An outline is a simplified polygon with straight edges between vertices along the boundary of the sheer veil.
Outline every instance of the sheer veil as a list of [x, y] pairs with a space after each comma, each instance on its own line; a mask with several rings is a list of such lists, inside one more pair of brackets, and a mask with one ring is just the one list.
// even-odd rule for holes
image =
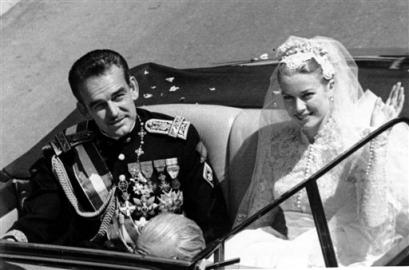
[[[315, 55], [321, 56], [323, 54], [326, 56], [318, 60], [320, 64], [327, 72], [335, 74], [334, 79], [334, 94], [333, 109], [331, 115], [338, 123], [342, 123], [348, 129], [358, 124], [359, 119], [356, 118], [356, 105], [359, 99], [363, 94], [362, 88], [358, 81], [358, 69], [352, 57], [343, 45], [339, 42], [333, 39], [319, 36], [309, 39], [294, 36], [290, 36], [277, 50], [277, 60], [280, 61], [283, 57], [284, 53], [293, 47], [302, 48], [306, 47]], [[268, 146], [278, 129], [287, 123], [291, 123], [291, 118], [285, 109], [280, 87], [277, 77], [278, 69], [278, 64], [270, 78], [270, 83], [265, 98], [264, 103], [259, 122], [258, 141], [255, 165], [250, 185], [241, 202], [236, 220], [236, 224], [248, 216], [255, 213], [259, 209], [255, 209], [252, 205], [255, 188], [260, 186], [261, 182], [266, 180], [260, 176], [265, 168], [265, 159], [271, 157]], [[258, 227], [261, 225], [271, 224], [274, 212], [263, 217], [264, 221], [256, 222], [253, 227]], [[350, 133], [349, 141], [355, 139], [359, 135]], [[269, 181], [274, 181], [277, 179], [269, 179]]]
[[[255, 164], [250, 184], [241, 202], [236, 216], [235, 225], [252, 215], [272, 201], [279, 186], [286, 188], [309, 174], [300, 174], [300, 168], [308, 168], [308, 153], [313, 147], [315, 157], [323, 157], [313, 164], [317, 170], [354, 144], [373, 129], [370, 124], [375, 102], [378, 98], [368, 90], [364, 92], [358, 80], [358, 68], [352, 57], [341, 43], [333, 39], [319, 36], [309, 39], [291, 36], [277, 49], [278, 64], [271, 77], [260, 118]], [[378, 168], [382, 168], [382, 177], [375, 173], [369, 178], [368, 168], [371, 162], [371, 146], [366, 146], [318, 180], [319, 189], [324, 203], [325, 210], [338, 258], [342, 264], [348, 265], [354, 263], [371, 263], [382, 256], [403, 237], [409, 242], [409, 168], [408, 164], [409, 154], [408, 127], [403, 125], [394, 127], [387, 138], [386, 151], [381, 154], [386, 157]], [[328, 99], [332, 102], [330, 111], [321, 122], [313, 143], [308, 142], [301, 129], [286, 111], [277, 76], [281, 63], [285, 63], [288, 69], [295, 68], [308, 59], [315, 59], [325, 80], [333, 80], [333, 97]], [[275, 225], [278, 209], [274, 209], [248, 227], [252, 229]], [[296, 221], [291, 228], [300, 226], [298, 213], [304, 215], [304, 211], [291, 206], [297, 198], [287, 205], [286, 219]], [[380, 225], [369, 225], [360, 219], [366, 211], [376, 220], [380, 220]], [[336, 187], [336, 192], [325, 195], [321, 192], [330, 186]], [[316, 235], [309, 223], [306, 227], [309, 235]], [[362, 198], [369, 194], [373, 200], [366, 204]], [[292, 240], [301, 239], [294, 234], [289, 236]], [[284, 157], [292, 162], [280, 161]], [[284, 186], [282, 181], [287, 181], [289, 185]]]
[[[353, 58], [341, 43], [333, 39], [319, 36], [308, 39], [300, 37], [290, 36], [277, 50], [277, 61], [282, 60], [285, 53], [292, 47], [310, 50], [314, 56], [318, 56], [317, 61], [322, 68], [324, 77], [333, 73], [334, 87], [333, 108], [328, 118], [334, 119], [342, 133], [338, 136], [346, 148], [359, 140], [362, 136], [362, 128], [369, 128], [373, 106], [376, 96], [369, 91], [364, 92], [358, 80], [358, 68]], [[282, 126], [292, 122], [291, 118], [285, 109], [280, 87], [277, 79], [278, 65], [270, 78], [270, 84], [266, 94], [264, 104], [259, 121], [258, 141], [255, 164], [251, 181], [239, 207], [235, 222], [237, 224], [263, 207], [263, 205], [255, 205], [254, 199], [261, 187], [273, 189], [275, 180], [272, 173], [270, 179], [265, 179], [269, 172], [268, 164], [272, 163], [265, 159], [273, 159], [272, 150], [269, 146], [279, 130]], [[388, 154], [391, 158], [388, 162], [388, 175], [393, 183], [391, 189], [391, 197], [399, 197], [397, 211], [405, 212], [403, 217], [409, 218], [408, 201], [408, 166], [402, 165], [408, 161], [408, 152], [404, 153], [409, 148], [407, 138], [409, 130], [405, 127], [400, 127], [400, 134], [392, 132], [390, 141], [394, 140], [388, 146]], [[274, 210], [250, 226], [254, 228], [273, 224]], [[400, 177], [406, 177], [406, 180], [394, 181]], [[270, 202], [274, 199], [272, 190], [271, 198], [267, 198]], [[409, 220], [404, 224], [409, 226]]]
[[[358, 80], [358, 68], [352, 57], [345, 47], [339, 42], [333, 39], [319, 36], [309, 39], [291, 36], [277, 49], [277, 55], [278, 59], [283, 58], [282, 54], [290, 47], [294, 47], [307, 43], [308, 47], [312, 47], [314, 51], [317, 50], [316, 54], [324, 54], [323, 60], [319, 60], [321, 66], [329, 72], [334, 74], [334, 103], [332, 116], [336, 118], [348, 119], [352, 124], [356, 125], [356, 113], [358, 101], [363, 94], [362, 88]], [[260, 127], [290, 120], [290, 116], [286, 112], [284, 106], [280, 87], [277, 78], [277, 67], [270, 78], [270, 84], [264, 102], [263, 110], [260, 122]]]

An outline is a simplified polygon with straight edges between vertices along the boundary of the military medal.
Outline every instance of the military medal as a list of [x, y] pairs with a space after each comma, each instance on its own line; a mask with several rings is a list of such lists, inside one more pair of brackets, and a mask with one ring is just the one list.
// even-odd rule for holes
[[131, 205], [129, 201], [127, 201], [129, 200], [125, 201], [124, 206], [119, 208], [122, 214], [126, 216], [127, 217], [131, 217], [131, 214], [135, 211], [136, 207], [135, 205]]
[[144, 137], [147, 133], [144, 131], [143, 126], [143, 122], [141, 122], [141, 128], [139, 133], [138, 131], [138, 134], [142, 140]]
[[179, 166], [177, 162], [177, 158], [169, 158], [165, 160], [166, 164], [166, 169], [169, 175], [172, 179], [175, 179], [178, 175], [180, 167]]
[[119, 177], [118, 188], [122, 193], [122, 197], [126, 202], [129, 198], [129, 195], [127, 191], [128, 189], [128, 185], [129, 185], [126, 179], [125, 175], [120, 175]]
[[132, 163], [130, 163], [127, 165], [128, 169], [128, 171], [133, 179], [136, 180], [138, 179], [138, 176], [140, 172], [140, 164], [136, 162]]
[[170, 159], [166, 159], [166, 169], [171, 179], [172, 179], [171, 184], [172, 188], [175, 189], [179, 189], [180, 187], [180, 183], [177, 177], [179, 173], [180, 168], [177, 161], [177, 158], [168, 158]]
[[142, 148], [142, 145], [140, 145], [138, 149], [135, 150], [135, 152], [137, 155], [139, 157], [144, 154], [144, 152]]
[[163, 192], [168, 192], [171, 188], [170, 184], [168, 182], [164, 181], [162, 183], [161, 181], [160, 187]]
[[128, 164], [128, 170], [132, 177], [132, 179], [142, 183], [146, 183], [147, 182], [146, 178], [141, 174], [140, 159], [140, 158], [144, 153], [144, 152], [142, 148], [144, 144], [144, 137], [147, 133], [144, 130], [144, 121], [143, 123], [141, 119], [138, 114], [137, 117], [140, 123], [140, 130], [138, 134], [140, 138], [140, 142], [139, 147], [135, 150], [136, 156], [137, 154], [136, 162]]
[[152, 161], [143, 161], [145, 162], [141, 162], [140, 165], [141, 171], [144, 177], [146, 177], [146, 179], [150, 179], [152, 176], [153, 172], [153, 168]]
[[153, 161], [155, 169], [156, 169], [159, 175], [158, 174], [158, 178], [160, 181], [160, 186], [161, 190], [166, 192], [169, 191], [170, 187], [169, 183], [166, 182], [166, 176], [164, 173], [166, 165], [166, 161], [163, 159], [159, 160], [155, 160]]
[[158, 178], [161, 182], [165, 181], [166, 177], [166, 174], [165, 176], [164, 172], [166, 165], [166, 163], [164, 159], [160, 159], [162, 160], [155, 160], [153, 161], [155, 169], [156, 169], [159, 175]]
[[144, 152], [142, 148], [144, 143], [144, 137], [147, 133], [145, 132], [143, 127], [144, 125], [144, 124], [140, 118], [138, 114], [137, 116], [140, 123], [140, 132], [139, 130], [138, 134], [140, 138], [140, 144], [138, 148], [138, 149], [135, 150], [135, 152], [137, 155], [137, 160], [139, 163], [140, 156], [144, 154]]
[[144, 144], [144, 137], [146, 134], [146, 132], [144, 130], [144, 121], [143, 123], [141, 119], [138, 114], [137, 117], [140, 123], [140, 132], [139, 130], [138, 134], [140, 138], [140, 142], [139, 146], [135, 151], [135, 152], [137, 156], [137, 161], [139, 164], [140, 156], [144, 154], [144, 152], [142, 148]]
[[146, 133], [143, 127], [144, 124], [139, 116], [140, 115], [137, 115], [140, 125], [140, 129], [138, 133], [139, 137], [141, 141], [140, 140], [139, 148], [135, 150], [135, 152], [138, 157], [138, 161], [139, 161], [139, 157], [143, 155], [144, 154], [144, 150], [143, 152], [142, 147], [144, 143], [143, 138], [145, 137]]
[[176, 178], [177, 179], [173, 179], [171, 183], [171, 186], [172, 188], [178, 190], [176, 189], [180, 189], [180, 181]]
[[207, 181], [213, 189], [214, 185], [214, 183], [213, 172], [210, 166], [205, 162], [204, 164], [203, 173], [203, 179]]

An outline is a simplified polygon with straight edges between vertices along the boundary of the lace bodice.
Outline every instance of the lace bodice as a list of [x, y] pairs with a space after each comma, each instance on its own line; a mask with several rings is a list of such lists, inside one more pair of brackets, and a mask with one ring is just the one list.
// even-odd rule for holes
[[[340, 139], [339, 130], [333, 120], [329, 119], [325, 125], [320, 130], [315, 138], [314, 143], [310, 144], [304, 134], [300, 132], [299, 128], [293, 124], [288, 124], [272, 135], [271, 143], [266, 154], [271, 157], [263, 160], [267, 163], [263, 165], [260, 171], [262, 182], [258, 191], [259, 197], [253, 201], [255, 207], [268, 203], [262, 199], [271, 197], [267, 193], [271, 192], [271, 183], [275, 178], [273, 190], [274, 197], [276, 198], [310, 176], [341, 152], [344, 147], [344, 143]], [[337, 188], [337, 182], [340, 176], [341, 171], [341, 167], [339, 166], [330, 172], [317, 181], [322, 199], [324, 203], [334, 196]], [[288, 211], [311, 212], [306, 192], [304, 189], [297, 194], [286, 201], [281, 205], [284, 211]], [[330, 208], [325, 210], [332, 212]]]
[[[247, 213], [237, 217], [242, 218], [251, 215], [326, 165], [342, 152], [347, 149], [362, 136], [362, 131], [348, 129], [344, 127], [340, 127], [338, 123], [330, 117], [321, 127], [312, 144], [293, 122], [282, 123], [277, 129], [267, 131], [270, 135], [269, 144], [263, 147], [263, 156], [257, 165], [254, 177], [257, 183], [252, 185], [253, 190], [249, 189], [243, 202], [247, 204], [247, 209], [239, 213]], [[340, 209], [349, 205], [354, 204], [355, 209], [349, 213], [348, 219], [362, 220], [365, 226], [374, 226], [374, 224], [380, 224], [386, 221], [388, 210], [382, 206], [384, 199], [381, 195], [385, 193], [385, 184], [380, 185], [372, 182], [376, 175], [372, 173], [369, 181], [366, 170], [369, 157], [368, 146], [365, 150], [359, 151], [324, 175], [317, 182], [327, 219], [331, 218]], [[306, 213], [311, 213], [308, 198], [304, 189], [281, 204], [282, 210]], [[271, 224], [274, 219], [273, 211], [256, 222], [253, 227], [265, 226]], [[376, 198], [374, 194], [380, 194]], [[376, 181], [382, 183], [382, 180]]]

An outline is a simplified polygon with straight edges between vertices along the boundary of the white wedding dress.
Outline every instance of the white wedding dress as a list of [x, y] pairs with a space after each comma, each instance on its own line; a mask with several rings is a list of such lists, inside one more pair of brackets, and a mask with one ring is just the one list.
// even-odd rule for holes
[[[319, 36], [308, 39], [300, 37], [291, 36], [276, 50], [279, 63], [271, 76], [259, 122], [258, 141], [255, 165], [250, 185], [240, 205], [236, 218], [236, 224], [253, 214], [311, 175], [357, 142], [377, 125], [384, 122], [378, 121], [381, 107], [378, 98], [369, 91], [363, 91], [358, 79], [358, 68], [353, 58], [342, 44], [333, 39]], [[339, 266], [361, 265], [368, 266], [385, 254], [403, 238], [409, 239], [409, 134], [407, 126], [402, 124], [394, 127], [391, 132], [382, 134], [321, 177], [317, 182]], [[274, 222], [276, 210], [271, 211], [242, 231], [226, 241], [226, 259], [241, 257], [240, 265], [264, 267], [270, 269], [276, 267], [289, 267], [325, 266], [305, 189], [300, 192], [281, 204], [288, 229], [288, 240], [284, 239], [270, 227]], [[302, 132], [301, 127], [289, 120], [293, 118], [287, 111], [289, 105], [285, 102], [279, 78], [283, 68], [290, 74], [299, 72], [304, 73], [306, 61], [318, 63], [323, 80], [328, 80], [330, 108], [320, 126], [316, 136], [310, 142]]]
[[[320, 178], [317, 182], [329, 226], [332, 240], [339, 265], [345, 266], [354, 265], [370, 265], [386, 252], [402, 238], [409, 235], [408, 178], [408, 166], [401, 166], [408, 161], [407, 142], [407, 129], [399, 126], [394, 128], [388, 139], [388, 143], [384, 142], [374, 149], [367, 146]], [[263, 207], [328, 163], [368, 132], [366, 128], [346, 127], [330, 118], [322, 125], [312, 145], [298, 127], [289, 122], [265, 128], [271, 135], [268, 145], [262, 148], [262, 162], [256, 163], [255, 173], [252, 179], [257, 178], [257, 182], [249, 188], [237, 217], [236, 224]], [[325, 266], [305, 188], [281, 205], [286, 219], [289, 241], [274, 236], [268, 226], [274, 217], [274, 212], [267, 214], [253, 224], [252, 228], [240, 232], [226, 242], [226, 259], [240, 257], [240, 265], [271, 268], [276, 267], [288, 267]], [[394, 144], [402, 138], [406, 140], [403, 144]], [[368, 163], [372, 158], [375, 164]]]

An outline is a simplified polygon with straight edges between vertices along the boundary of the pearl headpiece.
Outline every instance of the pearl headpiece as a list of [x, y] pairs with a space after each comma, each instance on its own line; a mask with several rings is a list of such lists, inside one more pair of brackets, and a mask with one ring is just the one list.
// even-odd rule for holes
[[335, 74], [335, 70], [328, 57], [328, 52], [318, 44], [312, 42], [306, 39], [301, 40], [290, 40], [280, 46], [277, 50], [277, 58], [279, 59], [279, 63], [285, 63], [288, 69], [295, 70], [301, 66], [304, 62], [308, 60], [313, 59], [319, 64], [322, 69], [323, 76], [327, 81], [333, 78]]

